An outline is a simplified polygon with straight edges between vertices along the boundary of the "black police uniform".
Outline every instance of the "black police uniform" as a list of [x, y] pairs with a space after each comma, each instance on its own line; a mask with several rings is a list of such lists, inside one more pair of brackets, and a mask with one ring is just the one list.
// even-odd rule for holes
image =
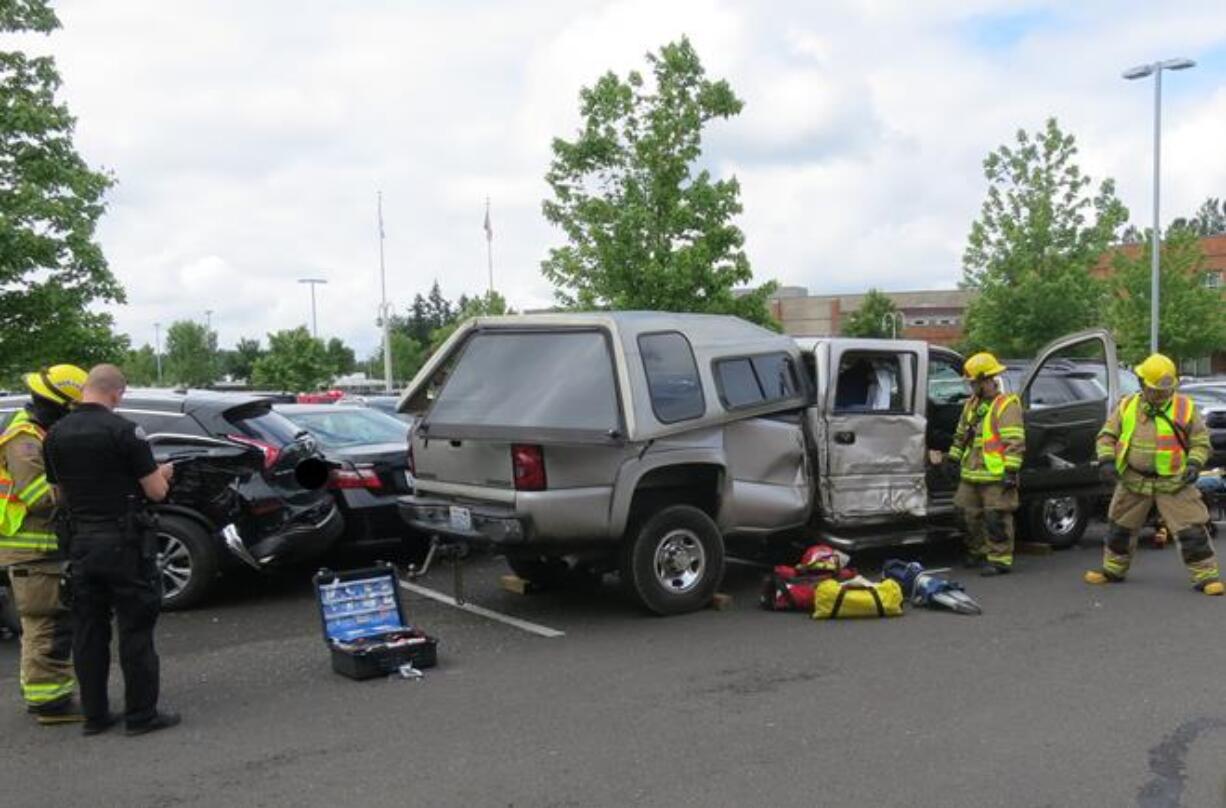
[[111, 619], [113, 613], [118, 623], [120, 663], [125, 685], [125, 722], [130, 730], [148, 724], [156, 718], [159, 687], [159, 659], [154, 647], [153, 633], [160, 610], [162, 589], [156, 562], [156, 541], [139, 480], [158, 469], [149, 445], [137, 432], [135, 425], [100, 405], [84, 403], [54, 426], [44, 444], [47, 480], [59, 486], [67, 506], [74, 626], [73, 656], [86, 723], [101, 726], [110, 722], [107, 686], [110, 664]]

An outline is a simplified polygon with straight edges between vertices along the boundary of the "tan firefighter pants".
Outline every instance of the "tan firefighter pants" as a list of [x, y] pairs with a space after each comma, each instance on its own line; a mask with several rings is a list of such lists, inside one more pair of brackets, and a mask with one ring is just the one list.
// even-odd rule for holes
[[19, 614], [22, 628], [20, 680], [23, 698], [32, 712], [54, 706], [72, 696], [76, 686], [71, 659], [71, 616], [60, 600], [60, 576], [63, 566], [61, 562], [42, 561], [11, 565], [9, 571], [14, 602]]
[[962, 511], [966, 524], [966, 549], [969, 555], [985, 558], [988, 563], [1009, 568], [1013, 563], [1015, 534], [1014, 513], [1019, 508], [1019, 495], [1016, 488], [1006, 489], [1001, 483], [971, 483], [964, 480], [960, 483], [953, 502]]

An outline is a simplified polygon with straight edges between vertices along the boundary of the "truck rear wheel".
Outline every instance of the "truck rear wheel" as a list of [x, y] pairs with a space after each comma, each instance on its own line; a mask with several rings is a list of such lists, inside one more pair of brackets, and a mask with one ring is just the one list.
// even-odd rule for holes
[[724, 542], [717, 526], [703, 510], [687, 505], [673, 505], [661, 509], [638, 524], [628, 533], [621, 566], [622, 581], [630, 595], [647, 610], [659, 615], [669, 615], [690, 612], [707, 606], [715, 593], [724, 573]]

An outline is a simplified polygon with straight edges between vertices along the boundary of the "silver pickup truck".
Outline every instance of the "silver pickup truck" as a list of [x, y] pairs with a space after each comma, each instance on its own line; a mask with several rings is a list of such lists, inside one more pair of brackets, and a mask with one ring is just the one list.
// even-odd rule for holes
[[[545, 581], [578, 564], [618, 572], [631, 595], [646, 608], [661, 615], [689, 611], [707, 604], [723, 576], [726, 541], [776, 541], [817, 536], [847, 550], [950, 537], [958, 529], [952, 504], [953, 483], [936, 472], [967, 394], [957, 353], [916, 341], [833, 338], [796, 341], [732, 317], [643, 312], [519, 316], [470, 320], [435, 354], [407, 389], [398, 408], [421, 417], [410, 442], [416, 493], [400, 499], [400, 513], [412, 527], [453, 540], [495, 544], [517, 574], [530, 580]], [[1021, 380], [1019, 390], [1027, 406], [1028, 454], [1021, 485], [1032, 532], [1049, 541], [1073, 541], [1085, 527], [1086, 498], [1096, 491], [1093, 438], [1119, 391], [1115, 371], [1098, 373], [1100, 395], [1057, 406], [1030, 405], [1030, 388], [1057, 357], [1096, 357], [1101, 368], [1117, 368], [1114, 343], [1106, 332], [1092, 331], [1059, 340], [1043, 352]]]

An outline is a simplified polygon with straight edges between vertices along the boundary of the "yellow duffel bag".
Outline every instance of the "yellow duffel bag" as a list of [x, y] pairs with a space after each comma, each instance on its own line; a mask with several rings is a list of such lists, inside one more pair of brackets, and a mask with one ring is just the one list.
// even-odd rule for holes
[[899, 584], [890, 578], [876, 584], [860, 577], [844, 582], [829, 579], [820, 583], [815, 589], [815, 607], [813, 615], [815, 619], [863, 618], [902, 616], [903, 593]]

